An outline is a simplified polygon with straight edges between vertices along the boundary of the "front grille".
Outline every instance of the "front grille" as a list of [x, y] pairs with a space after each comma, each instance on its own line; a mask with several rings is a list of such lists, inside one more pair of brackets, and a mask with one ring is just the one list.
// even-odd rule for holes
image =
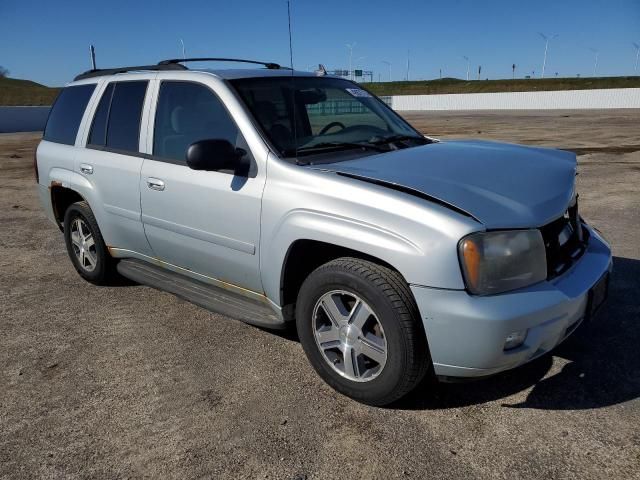
[[567, 271], [585, 252], [588, 241], [589, 233], [582, 223], [578, 214], [578, 206], [577, 202], [567, 210], [563, 216], [540, 228], [545, 246], [547, 266], [547, 279], [552, 279]]

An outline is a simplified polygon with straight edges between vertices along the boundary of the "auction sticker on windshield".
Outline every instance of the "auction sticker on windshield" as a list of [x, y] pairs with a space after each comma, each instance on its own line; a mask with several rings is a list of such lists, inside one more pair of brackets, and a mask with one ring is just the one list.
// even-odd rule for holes
[[371, 97], [371, 94], [366, 91], [362, 89], [356, 88], [346, 88], [345, 90], [353, 96], [356, 97], [362, 97], [366, 98], [367, 97]]

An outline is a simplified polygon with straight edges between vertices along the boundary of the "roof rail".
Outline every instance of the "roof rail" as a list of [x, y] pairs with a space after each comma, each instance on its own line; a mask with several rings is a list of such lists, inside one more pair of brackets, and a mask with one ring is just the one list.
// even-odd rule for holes
[[182, 58], [170, 59], [161, 61], [158, 65], [173, 65], [180, 64], [186, 62], [206, 62], [210, 61], [221, 62], [234, 62], [254, 64], [262, 65], [269, 69], [283, 69], [288, 67], [283, 67], [276, 63], [269, 62], [265, 62], [250, 60], [243, 59], [225, 58], [210, 58], [204, 57], [202, 58]]
[[152, 71], [175, 70], [187, 70], [186, 66], [175, 63], [168, 63], [166, 64], [163, 63], [155, 65], [134, 66], [103, 69], [99, 69], [89, 70], [78, 75], [74, 79], [74, 81], [96, 77], [128, 72], [135, 71]]

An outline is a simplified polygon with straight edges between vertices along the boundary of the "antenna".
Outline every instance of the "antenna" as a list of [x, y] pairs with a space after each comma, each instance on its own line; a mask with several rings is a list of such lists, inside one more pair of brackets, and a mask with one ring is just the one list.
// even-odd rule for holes
[[297, 141], [297, 126], [295, 84], [293, 57], [292, 40], [291, 17], [290, 0], [287, 0], [288, 25], [289, 39], [290, 60], [291, 74], [291, 94], [292, 104], [293, 118], [292, 118], [294, 138], [294, 155], [297, 161], [298, 142]]
[[95, 50], [95, 49], [93, 45], [90, 45], [90, 54], [91, 60], [92, 70], [96, 70]]

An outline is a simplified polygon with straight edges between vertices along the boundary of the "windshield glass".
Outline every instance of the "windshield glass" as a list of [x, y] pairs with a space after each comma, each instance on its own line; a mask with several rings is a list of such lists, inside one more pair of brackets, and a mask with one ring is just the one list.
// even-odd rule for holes
[[377, 98], [350, 81], [335, 78], [311, 77], [271, 77], [240, 79], [231, 82], [271, 142], [285, 158], [359, 148], [366, 150], [384, 151], [429, 143], [424, 137]]

